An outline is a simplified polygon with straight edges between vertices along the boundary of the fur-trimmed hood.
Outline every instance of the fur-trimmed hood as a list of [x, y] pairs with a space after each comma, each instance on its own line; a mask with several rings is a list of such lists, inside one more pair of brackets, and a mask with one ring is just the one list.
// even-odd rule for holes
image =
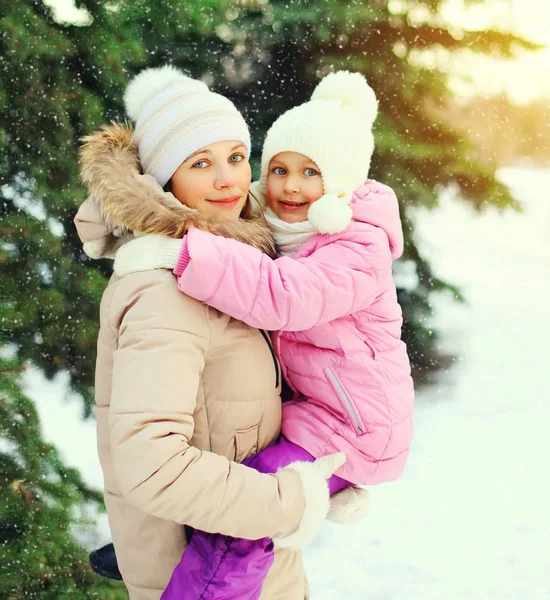
[[229, 222], [214, 222], [206, 218], [197, 211], [184, 206], [170, 192], [165, 192], [152, 176], [141, 174], [137, 148], [132, 142], [132, 126], [113, 123], [84, 138], [80, 153], [81, 179], [88, 188], [90, 196], [79, 209], [75, 219], [75, 223], [86, 253], [93, 258], [114, 257], [116, 250], [136, 232], [163, 235], [174, 238], [182, 238], [191, 226], [227, 237], [233, 238], [258, 248], [270, 256], [276, 256], [275, 247], [272, 234], [264, 220], [256, 217]]

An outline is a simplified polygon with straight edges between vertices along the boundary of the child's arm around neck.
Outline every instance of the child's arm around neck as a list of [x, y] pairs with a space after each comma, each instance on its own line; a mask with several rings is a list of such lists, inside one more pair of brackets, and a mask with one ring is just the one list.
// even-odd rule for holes
[[190, 230], [182, 247], [177, 267], [174, 272], [178, 277], [178, 286], [182, 292], [254, 327], [271, 330], [301, 331], [323, 324], [366, 308], [392, 283], [391, 276], [391, 255], [387, 236], [383, 230], [364, 223], [352, 223], [345, 232], [331, 236], [320, 236], [313, 252], [308, 256], [301, 258], [284, 257], [273, 260], [254, 248], [238, 242], [195, 229]]

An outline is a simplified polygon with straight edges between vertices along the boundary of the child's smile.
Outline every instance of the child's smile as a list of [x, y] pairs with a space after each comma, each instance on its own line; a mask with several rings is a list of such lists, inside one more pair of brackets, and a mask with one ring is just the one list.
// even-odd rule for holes
[[294, 211], [299, 209], [304, 206], [310, 204], [307, 202], [301, 202], [286, 200], [280, 200], [279, 203], [283, 206], [285, 210]]

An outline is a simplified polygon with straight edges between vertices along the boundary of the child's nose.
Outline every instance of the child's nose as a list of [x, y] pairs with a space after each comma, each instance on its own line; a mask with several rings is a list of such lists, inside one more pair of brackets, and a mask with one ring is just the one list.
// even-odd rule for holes
[[299, 187], [297, 183], [294, 179], [290, 178], [288, 178], [284, 186], [285, 193], [292, 194], [297, 194], [299, 191]]

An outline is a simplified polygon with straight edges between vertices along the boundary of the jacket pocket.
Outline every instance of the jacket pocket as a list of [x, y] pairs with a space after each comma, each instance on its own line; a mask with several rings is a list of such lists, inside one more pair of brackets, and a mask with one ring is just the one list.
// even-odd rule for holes
[[360, 435], [367, 433], [367, 431], [363, 421], [353, 401], [340, 380], [334, 371], [331, 367], [325, 367], [324, 372], [327, 379], [336, 394], [356, 433]]
[[248, 428], [236, 431], [235, 438], [235, 461], [239, 463], [241, 462], [250, 456], [258, 452], [258, 448], [259, 424], [257, 424]]

